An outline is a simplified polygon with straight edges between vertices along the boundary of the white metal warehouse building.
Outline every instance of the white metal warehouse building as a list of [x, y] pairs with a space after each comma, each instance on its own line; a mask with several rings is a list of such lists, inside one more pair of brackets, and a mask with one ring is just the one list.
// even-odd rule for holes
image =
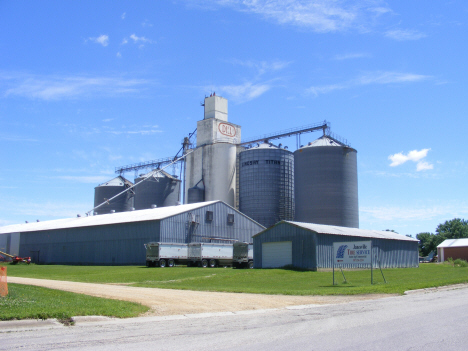
[[418, 267], [418, 240], [395, 233], [386, 231], [365, 230], [361, 229], [317, 224], [287, 221], [281, 221], [275, 225], [253, 236], [254, 252], [254, 268], [275, 268], [287, 266], [291, 266], [296, 268], [314, 270], [333, 267], [333, 242], [372, 241], [374, 262], [375, 267], [380, 264], [382, 268], [395, 268]]
[[238, 241], [251, 242], [253, 235], [265, 229], [264, 227], [222, 201], [212, 201], [191, 204], [108, 214], [87, 217], [71, 218], [40, 222], [29, 223], [0, 227], [0, 251], [23, 257], [31, 257], [33, 262], [43, 264], [104, 265], [144, 265], [146, 260], [144, 244], [150, 242], [168, 242], [179, 243], [202, 242], [231, 242]]

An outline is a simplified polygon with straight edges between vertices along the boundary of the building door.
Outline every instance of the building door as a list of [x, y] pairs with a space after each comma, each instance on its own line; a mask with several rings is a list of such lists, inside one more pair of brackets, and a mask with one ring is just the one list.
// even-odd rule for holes
[[262, 268], [276, 268], [283, 267], [287, 265], [292, 265], [292, 241], [285, 241], [283, 242], [276, 242], [262, 243]]

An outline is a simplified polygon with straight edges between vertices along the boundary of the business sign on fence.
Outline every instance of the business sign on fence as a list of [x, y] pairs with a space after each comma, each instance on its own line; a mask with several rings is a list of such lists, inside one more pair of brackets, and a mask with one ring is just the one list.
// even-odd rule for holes
[[333, 250], [334, 264], [371, 264], [371, 241], [361, 241], [357, 242], [333, 242]]

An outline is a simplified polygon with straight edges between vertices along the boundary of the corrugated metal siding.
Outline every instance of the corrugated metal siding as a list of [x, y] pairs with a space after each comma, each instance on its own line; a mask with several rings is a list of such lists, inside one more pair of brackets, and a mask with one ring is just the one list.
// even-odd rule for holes
[[[200, 242], [226, 243], [228, 241], [222, 240], [211, 240], [208, 238], [216, 238], [231, 239], [246, 242], [252, 242], [252, 236], [265, 229], [247, 217], [234, 210], [230, 207], [223, 203], [219, 202], [168, 218], [161, 220], [161, 233], [160, 242], [177, 242], [181, 243]], [[196, 220], [199, 225], [188, 225], [189, 217], [189, 212]], [[206, 211], [213, 211], [213, 221], [207, 221], [206, 217]], [[234, 223], [230, 224], [226, 222], [228, 214], [234, 214]]]
[[[145, 264], [145, 255], [144, 244], [150, 242], [186, 243], [191, 242], [210, 242], [208, 238], [212, 237], [230, 239], [241, 241], [252, 242], [252, 236], [265, 228], [221, 202], [216, 202], [209, 205], [160, 220], [146, 221], [71, 228], [54, 229], [21, 233], [20, 256], [31, 256], [33, 261], [45, 264], [122, 265], [140, 265]], [[200, 223], [196, 226], [188, 226], [188, 213]], [[206, 221], [206, 211], [213, 211], [213, 221]], [[228, 214], [234, 214], [234, 224], [227, 223]], [[222, 240], [210, 240], [214, 242], [227, 243]]]
[[[333, 242], [367, 241], [372, 239], [373, 247], [374, 257], [378, 257], [382, 268], [397, 268], [418, 267], [418, 241], [412, 241], [370, 238], [364, 237], [320, 234], [286, 223], [280, 223], [254, 238], [254, 262], [255, 268], [261, 268], [262, 256], [262, 242], [293, 241], [293, 266], [306, 269], [329, 268], [333, 268]], [[374, 267], [378, 267], [378, 262], [374, 262]], [[351, 268], [351, 266], [344, 265], [343, 268]]]
[[253, 241], [254, 245], [254, 268], [262, 268], [262, 243], [269, 242], [292, 241], [292, 266], [314, 270], [316, 269], [315, 248], [315, 239], [311, 232], [304, 229], [293, 226], [286, 223], [280, 223], [269, 229], [264, 233], [255, 237]]
[[31, 256], [34, 261], [44, 264], [50, 264], [103, 265], [145, 265], [145, 253], [144, 244], [153, 241], [159, 241], [159, 221], [141, 222], [79, 228], [72, 228], [33, 232], [21, 233], [20, 256]]

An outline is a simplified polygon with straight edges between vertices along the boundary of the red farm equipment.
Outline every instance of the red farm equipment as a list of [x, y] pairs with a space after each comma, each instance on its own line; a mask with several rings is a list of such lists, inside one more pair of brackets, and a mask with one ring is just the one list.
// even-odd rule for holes
[[25, 262], [23, 263], [30, 264], [31, 262], [31, 257], [24, 257], [24, 258], [17, 256], [10, 255], [1, 251], [0, 250], [0, 255], [2, 255], [11, 259], [11, 263], [14, 264], [16, 264], [20, 262]]

